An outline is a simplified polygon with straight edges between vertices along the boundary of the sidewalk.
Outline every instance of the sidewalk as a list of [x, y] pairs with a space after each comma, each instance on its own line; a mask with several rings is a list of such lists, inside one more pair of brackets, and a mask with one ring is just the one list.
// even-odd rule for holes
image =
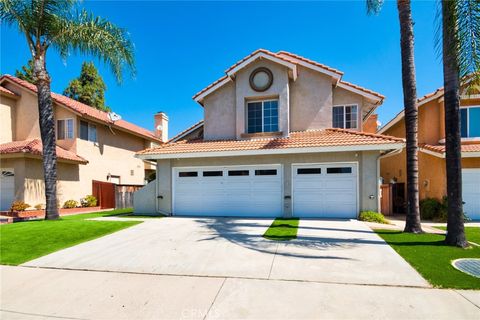
[[446, 290], [426, 288], [370, 285], [330, 284], [319, 282], [245, 279], [218, 277], [175, 276], [106, 272], [80, 271], [0, 266], [1, 282], [1, 319], [46, 319], [50, 318], [101, 319], [312, 319], [343, 319], [347, 318], [364, 319], [480, 319], [480, 291]]

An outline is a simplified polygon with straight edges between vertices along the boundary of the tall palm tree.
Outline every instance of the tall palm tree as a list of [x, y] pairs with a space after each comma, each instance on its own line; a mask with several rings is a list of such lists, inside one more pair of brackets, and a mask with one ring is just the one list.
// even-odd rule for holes
[[[400, 25], [400, 39], [402, 70], [402, 81], [404, 102], [406, 145], [407, 173], [407, 209], [406, 222], [404, 232], [419, 233], [423, 232], [421, 226], [419, 204], [418, 173], [418, 117], [415, 68], [414, 57], [414, 45], [413, 22], [411, 12], [411, 5], [410, 0], [397, 0], [397, 6]], [[383, 4], [383, 0], [367, 0], [367, 9], [368, 13], [376, 14], [380, 11]]]
[[442, 0], [441, 4], [442, 30], [441, 34], [444, 80], [445, 133], [448, 209], [447, 232], [445, 242], [449, 245], [464, 247], [469, 246], [465, 236], [463, 210], [462, 193], [460, 118], [459, 113], [461, 79], [468, 78], [467, 90], [476, 86], [478, 87], [480, 75], [480, 0]]
[[46, 60], [48, 48], [56, 49], [65, 60], [71, 51], [97, 56], [110, 66], [118, 81], [122, 80], [122, 71], [125, 65], [134, 73], [134, 61], [133, 46], [125, 30], [118, 27], [104, 19], [92, 15], [84, 10], [78, 10], [78, 0], [0, 0], [0, 18], [2, 22], [15, 27], [25, 36], [33, 61], [34, 82], [37, 88], [39, 119], [40, 130], [43, 147], [43, 161], [46, 203], [46, 214], [45, 219], [57, 219], [59, 215], [57, 204], [57, 168], [56, 145], [54, 116], [50, 89], [51, 79], [47, 70]]

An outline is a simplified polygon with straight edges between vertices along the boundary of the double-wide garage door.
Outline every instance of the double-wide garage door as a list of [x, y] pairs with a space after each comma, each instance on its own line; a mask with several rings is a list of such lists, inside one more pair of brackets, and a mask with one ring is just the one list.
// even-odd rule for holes
[[225, 216], [275, 217], [282, 216], [282, 174], [280, 165], [256, 166], [216, 167], [174, 168], [174, 180], [173, 211], [175, 215]]
[[[283, 190], [285, 182], [282, 173], [282, 165], [260, 165], [252, 166], [206, 167], [173, 168], [173, 215], [210, 216], [239, 216], [262, 217], [278, 217], [283, 215]], [[350, 163], [292, 165], [291, 185], [293, 212], [294, 217], [327, 218], [355, 218], [357, 214], [357, 165]]]

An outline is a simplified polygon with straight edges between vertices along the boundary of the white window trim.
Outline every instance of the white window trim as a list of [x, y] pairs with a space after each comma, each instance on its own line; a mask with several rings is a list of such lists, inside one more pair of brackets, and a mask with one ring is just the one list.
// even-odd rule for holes
[[[256, 100], [246, 101], [246, 128], [245, 132], [249, 134], [261, 133], [265, 133], [264, 128], [264, 119], [265, 121], [264, 114], [264, 104], [265, 102], [269, 102], [276, 101], [277, 103], [277, 127], [279, 127], [279, 104], [279, 99], [267, 99], [265, 100]], [[261, 115], [262, 121], [262, 131], [260, 132], [256, 132], [252, 133], [248, 132], [249, 123], [248, 112], [248, 108], [250, 103], [258, 103], [258, 102], [262, 103], [262, 109], [261, 107], [262, 113], [262, 117]], [[278, 129], [277, 131], [279, 131], [279, 128]]]
[[[57, 140], [70, 140], [75, 138], [75, 123], [74, 118], [63, 118], [61, 119], [57, 119], [56, 126], [56, 136]], [[64, 137], [63, 139], [59, 139], [58, 136], [58, 123], [59, 121], [63, 121], [64, 123]], [[70, 139], [68, 136], [68, 132], [67, 121], [70, 120], [72, 121], [72, 136]]]
[[[342, 107], [343, 109], [343, 129], [354, 129], [358, 130], [359, 128], [359, 108], [358, 104], [353, 103], [351, 104], [345, 104], [333, 105], [332, 108], [332, 128], [333, 126], [333, 109], [336, 107]], [[346, 128], [346, 124], [345, 107], [352, 107], [355, 106], [356, 108], [356, 127], [354, 128]]]

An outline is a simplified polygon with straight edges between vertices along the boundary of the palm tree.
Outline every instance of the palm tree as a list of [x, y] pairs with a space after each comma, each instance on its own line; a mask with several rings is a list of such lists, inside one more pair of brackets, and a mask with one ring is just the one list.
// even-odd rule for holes
[[[441, 4], [442, 30], [441, 34], [444, 80], [445, 133], [448, 210], [446, 244], [461, 247], [467, 247], [468, 243], [465, 238], [462, 193], [460, 119], [459, 112], [461, 79], [469, 78], [467, 90], [478, 85], [480, 76], [480, 0], [443, 0]], [[439, 38], [437, 43], [441, 43]]]
[[[423, 232], [421, 226], [419, 204], [418, 173], [418, 141], [417, 137], [418, 129], [418, 117], [415, 68], [414, 57], [414, 43], [413, 24], [410, 0], [397, 0], [397, 6], [399, 18], [401, 39], [400, 40], [402, 67], [402, 79], [405, 115], [406, 145], [407, 173], [407, 209], [406, 222], [404, 232], [419, 233]], [[383, 0], [367, 0], [367, 9], [368, 13], [378, 14], [383, 4]]]
[[51, 79], [47, 70], [46, 61], [48, 48], [55, 48], [65, 60], [71, 51], [93, 55], [108, 64], [119, 82], [122, 78], [122, 71], [125, 65], [134, 73], [134, 62], [133, 45], [129, 39], [126, 31], [99, 17], [95, 17], [84, 10], [78, 10], [78, 0], [0, 0], [0, 20], [10, 26], [15, 26], [25, 36], [33, 61], [34, 82], [37, 88], [39, 119], [41, 138], [43, 146], [43, 161], [46, 203], [46, 214], [45, 219], [58, 219], [57, 197], [56, 193], [57, 169], [55, 126], [50, 87]]

